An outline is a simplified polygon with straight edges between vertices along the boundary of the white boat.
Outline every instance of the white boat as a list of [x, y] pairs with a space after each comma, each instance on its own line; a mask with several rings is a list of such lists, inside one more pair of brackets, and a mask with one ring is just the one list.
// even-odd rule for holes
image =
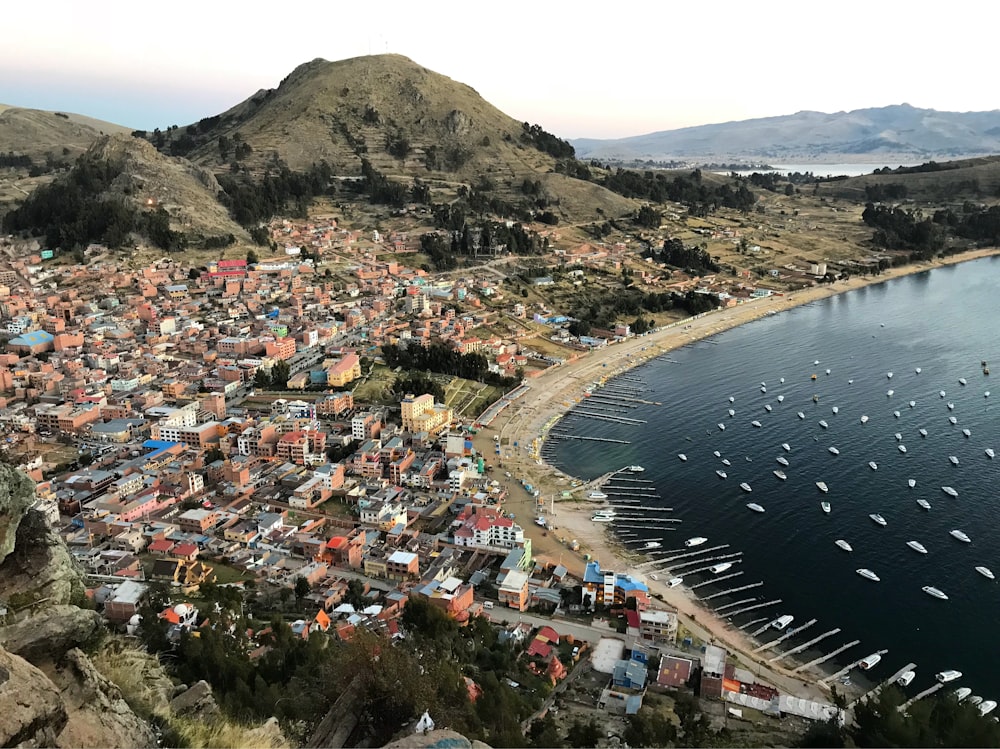
[[893, 375], [893, 372], [889, 371], [891, 372], [887, 372], [887, 379], [891, 379]]
[[773, 473], [778, 479], [782, 480], [786, 480], [787, 476], [784, 472], [779, 469], [774, 469]]
[[770, 404], [765, 404], [765, 410], [769, 412], [773, 411], [772, 410], [772, 408]]
[[935, 679], [941, 683], [948, 683], [961, 678], [962, 672], [955, 670], [946, 670], [936, 674]]
[[974, 695], [969, 698], [969, 704], [976, 706], [980, 705], [983, 701], [983, 698], [980, 696]]
[[735, 415], [735, 410], [733, 409], [728, 409], [728, 414], [730, 417], [734, 417]]
[[759, 504], [755, 503], [747, 503], [746, 507], [757, 513], [764, 513], [766, 509]]
[[985, 453], [988, 458], [993, 459], [995, 456], [995, 451], [991, 448], [985, 448]]
[[734, 403], [735, 399], [734, 396], [730, 396], [729, 398], [729, 402], [732, 403]]
[[849, 385], [853, 384], [854, 380], [853, 379], [849, 379], [848, 382]]
[[894, 394], [894, 390], [890, 389], [889, 389], [886, 394], [887, 394], [887, 397], [892, 397]]
[[829, 514], [831, 511], [831, 507], [830, 503], [826, 501], [822, 501], [821, 504], [821, 509], [822, 509], [824, 513]]
[[769, 626], [778, 630], [783, 630], [794, 620], [794, 616], [790, 615], [783, 615], [770, 622]]
[[949, 402], [948, 401], [947, 406], [949, 410], [954, 410], [955, 407], [953, 402]]
[[828, 424], [825, 420], [821, 420], [818, 422], [821, 427], [825, 429], [828, 428]]
[[897, 432], [898, 433], [894, 433], [894, 437], [896, 440], [898, 442], [902, 440], [902, 436], [901, 433]]
[[780, 464], [785, 466], [789, 466], [789, 461], [783, 456], [779, 455], [776, 459], [776, 461]]
[[971, 437], [971, 431], [966, 428], [962, 430], [963, 435], [967, 438]]
[[916, 480], [911, 478], [907, 480], [908, 487], [912, 489], [913, 488], [915, 488], [916, 484]]
[[677, 457], [683, 462], [687, 462], [687, 455], [683, 453], [679, 453]]
[[967, 382], [965, 378], [959, 378], [958, 383], [959, 381], [959, 384], [964, 386], [968, 383]]
[[701, 545], [707, 542], [708, 539], [704, 537], [692, 537], [684, 542], [685, 547], [693, 547]]
[[971, 688], [966, 687], [957, 688], [953, 693], [957, 700], [957, 701], [961, 702], [970, 696], [972, 692]]
[[957, 425], [957, 418], [952, 416], [948, 418], [949, 422], [953, 425]]
[[922, 590], [929, 595], [942, 600], [948, 600], [948, 596], [941, 590], [931, 586], [923, 586]]
[[848, 552], [852, 552], [853, 550], [852, 546], [845, 540], [839, 539], [835, 541], [836, 545], [843, 550]]
[[828, 375], [832, 374], [831, 373], [831, 371], [829, 368], [825, 370], [825, 374]]
[[591, 499], [607, 499], [608, 495], [602, 492], [598, 491], [591, 491], [588, 496]]
[[886, 526], [887, 523], [883, 516], [877, 513], [871, 513], [869, 516], [874, 522], [881, 526]]
[[875, 461], [871, 461], [867, 464], [873, 471], [878, 469], [877, 463]]
[[679, 586], [683, 581], [683, 577], [675, 577], [668, 580], [666, 584], [668, 588], [673, 588]]
[[754, 420], [750, 424], [755, 428], [761, 428], [762, 425], [760, 421]]
[[979, 711], [981, 716], [987, 715], [994, 710], [997, 706], [997, 702], [993, 700], [986, 700], [981, 703], [978, 706]]
[[713, 455], [718, 458], [721, 458], [721, 452], [717, 450], [715, 451], [713, 451]]
[[905, 454], [907, 451], [906, 445], [900, 444], [899, 443], [898, 448], [899, 452]]
[[907, 546], [921, 554], [928, 554], [927, 549], [920, 542], [913, 540], [905, 542]]
[[724, 464], [722, 465], [731, 466], [731, 463], [729, 459], [725, 458], [723, 458], [721, 462]]
[[645, 471], [644, 467], [640, 465], [631, 465], [626, 469], [630, 472], [635, 473], [641, 473]]
[[915, 374], [920, 374], [922, 370], [920, 367], [915, 368]]
[[927, 500], [923, 499], [918, 499], [917, 504], [921, 507], [926, 510], [931, 510], [931, 505]]
[[918, 431], [921, 436], [922, 437], [926, 438], [928, 433], [926, 429], [922, 428], [921, 427]]
[[779, 395], [777, 396], [777, 400], [779, 403], [783, 402], [783, 401], [785, 397], [784, 395]]
[[787, 452], [790, 452], [791, 449], [789, 444], [787, 443], [781, 443], [781, 447]]
[[783, 384], [785, 382], [785, 378], [783, 377], [782, 376], [779, 380], [779, 382]]
[[832, 446], [828, 448], [829, 452], [834, 455], [839, 455], [839, 451], [836, 447]]
[[949, 532], [951, 536], [964, 543], [971, 543], [971, 538], [964, 532], [958, 529], [954, 529]]
[[815, 366], [819, 366], [817, 365], [821, 362], [818, 360], [814, 360], [813, 365]]
[[953, 456], [949, 456], [949, 460], [953, 465], [958, 466], [960, 462], [957, 456], [951, 455]]
[[990, 391], [985, 391], [983, 396], [988, 398], [990, 395]]
[[871, 570], [866, 568], [856, 569], [857, 574], [869, 580], [874, 581], [880, 581], [880, 578]]
[[901, 687], [905, 687], [909, 685], [914, 679], [916, 674], [914, 670], [908, 670], [903, 673], [895, 682]]
[[947, 494], [952, 497], [958, 497], [958, 491], [953, 488], [949, 486], [942, 486], [941, 489]]
[[716, 473], [720, 478], [725, 479], [727, 478], [727, 474], [724, 470], [719, 469], [715, 471], [717, 472]]
[[760, 389], [761, 394], [762, 393], [766, 393], [767, 391], [766, 387], [764, 386], [763, 385]]
[[720, 430], [723, 431], [725, 430], [725, 425], [722, 423], [718, 423], [717, 425]]
[[914, 408], [916, 404], [917, 403], [913, 400], [910, 400], [908, 404], [910, 408]]
[[862, 415], [859, 421], [863, 424], [867, 423], [869, 419], [870, 418], [866, 415]]
[[740, 488], [746, 492], [751, 492], [752, 490], [751, 486], [748, 483], [744, 482], [740, 484]]
[[725, 562], [714, 565], [709, 568], [709, 571], [715, 574], [720, 574], [731, 568], [733, 565], [729, 562]]
[[546, 527], [546, 519], [543, 517], [536, 517], [535, 520], [535, 524], [541, 527]]
[[900, 412], [897, 410], [892, 412], [895, 418], [900, 418]]
[[799, 419], [805, 419], [805, 416], [803, 412], [800, 411], [796, 413]]
[[614, 516], [606, 515], [594, 514], [591, 519], [594, 522], [605, 523], [609, 523], [615, 520]]
[[820, 481], [816, 482], [817, 487], [820, 491], [825, 493], [828, 492], [828, 487], [824, 482]]
[[988, 579], [993, 580], [995, 579], [995, 575], [988, 567], [982, 566], [974, 567], [976, 571]]
[[663, 545], [659, 542], [655, 541], [650, 541], [646, 543], [641, 547], [644, 550], [660, 548]]
[[859, 663], [859, 667], [865, 670], [870, 670], [880, 662], [882, 657], [879, 653], [874, 653], [862, 659]]
[[838, 414], [839, 410], [839, 407], [835, 406], [833, 406], [831, 410], [834, 415]]
[[942, 391], [939, 391], [939, 395], [942, 399], [943, 398], [946, 396], [946, 392], [944, 390], [940, 390]]

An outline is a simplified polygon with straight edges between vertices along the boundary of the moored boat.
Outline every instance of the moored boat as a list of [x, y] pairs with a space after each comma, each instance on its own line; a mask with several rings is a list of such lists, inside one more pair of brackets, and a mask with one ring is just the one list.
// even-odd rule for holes
[[898, 432], [896, 432], [895, 434], [894, 432], [894, 437], [896, 440], [898, 442], [902, 440], [902, 434]]
[[869, 580], [874, 581], [880, 581], [880, 578], [872, 570], [865, 568], [855, 570], [857, 574]]
[[697, 537], [697, 536], [689, 539], [684, 542], [685, 547], [693, 547], [701, 545], [707, 542], [708, 539], [705, 537]]
[[967, 438], [971, 437], [971, 431], [966, 428], [962, 430], [963, 435]]
[[948, 421], [953, 425], [957, 425], [957, 418], [953, 416], [949, 416], [951, 417], [948, 417]]
[[761, 422], [757, 420], [752, 420], [751, 425], [755, 428], [761, 428], [762, 426]]
[[922, 590], [929, 595], [942, 600], [948, 600], [948, 596], [944, 592], [937, 588], [932, 586], [923, 586]]
[[948, 402], [947, 404], [947, 408], [950, 410], [954, 410], [955, 406], [953, 402]]
[[773, 471], [773, 473], [778, 479], [783, 480], [787, 480], [787, 475], [782, 471], [777, 469]]
[[727, 466], [731, 466], [731, 463], [729, 459], [725, 458], [723, 458], [721, 462], [722, 462], [722, 464]]
[[985, 453], [988, 458], [993, 459], [995, 456], [995, 451], [991, 448], [985, 448]]
[[825, 420], [821, 420], [818, 422], [821, 427], [825, 429], [828, 428], [828, 424]]
[[640, 465], [631, 465], [626, 469], [630, 472], [635, 473], [641, 473], [645, 471], [644, 467]]
[[800, 411], [796, 413], [799, 419], [805, 419], [805, 416], [803, 412]]
[[949, 486], [941, 486], [942, 491], [952, 497], [958, 497], [958, 492], [953, 487]]
[[783, 630], [794, 620], [794, 616], [790, 615], [782, 615], [769, 623], [769, 626], [778, 630]]
[[769, 404], [765, 404], [765, 410], [769, 412], [773, 411], [772, 410], [772, 406]]
[[687, 461], [687, 455], [683, 453], [679, 453], [677, 457], [683, 462]]
[[915, 676], [915, 671], [911, 670], [906, 670], [895, 682], [901, 687], [906, 687], [914, 680]]
[[834, 415], [837, 415], [839, 411], [839, 407], [835, 406], [833, 406], [831, 410]]
[[831, 445], [828, 449], [829, 452], [834, 455], [839, 455], [839, 451], [836, 447], [832, 446]]
[[949, 669], [935, 674], [935, 679], [941, 683], [947, 683], [961, 678], [963, 672]]
[[787, 443], [781, 443], [781, 447], [787, 452], [791, 451], [790, 445]]
[[721, 469], [717, 469], [719, 470], [716, 470], [716, 474], [721, 478], [723, 479], [727, 478], [727, 473]]
[[720, 431], [724, 431], [726, 427], [725, 426], [723, 423], [718, 423], [717, 425], [720, 430]]
[[971, 539], [964, 531], [957, 529], [949, 531], [951, 536], [964, 543], [971, 543]]
[[863, 424], [867, 423], [869, 419], [870, 418], [866, 415], [862, 415], [859, 421]]
[[983, 716], [987, 715], [994, 710], [997, 706], [997, 702], [993, 700], [985, 700], [978, 705], [979, 713]]
[[717, 450], [715, 450], [714, 452], [713, 450], [713, 455], [718, 458], [721, 458], [721, 452]]
[[921, 436], [922, 437], [926, 438], [928, 434], [926, 429], [922, 428], [921, 427], [918, 431]]
[[880, 662], [882, 657], [879, 653], [874, 653], [862, 659], [859, 663], [859, 667], [865, 670], [870, 670]]
[[748, 492], [748, 493], [752, 491], [752, 489], [748, 482], [741, 482], [740, 487], [743, 491]]
[[995, 579], [995, 575], [988, 567], [982, 566], [976, 566], [975, 569], [976, 571], [988, 579], [993, 580]]
[[900, 413], [898, 410], [894, 410], [893, 413], [894, 417], [898, 419], [899, 417], [900, 419]]
[[959, 702], [964, 700], [969, 697], [972, 693], [971, 688], [965, 687], [961, 687], [955, 690], [954, 690], [953, 694]]
[[852, 546], [847, 541], [842, 539], [835, 540], [836, 545], [843, 550], [848, 552], [852, 552], [853, 550]]
[[734, 417], [735, 415], [735, 410], [733, 409], [728, 409], [728, 414], [730, 417]]
[[946, 396], [946, 392], [944, 390], [940, 390], [942, 391], [939, 391], [939, 395], [942, 399], [943, 398]]
[[927, 549], [920, 542], [913, 540], [905, 542], [907, 546], [921, 554], [928, 554]]
[[784, 457], [779, 455], [776, 459], [777, 462], [784, 466], [789, 466], [789, 461], [785, 458]]
[[759, 504], [751, 502], [753, 503], [747, 503], [746, 507], [757, 513], [764, 513], [766, 509]]
[[960, 464], [960, 462], [957, 456], [951, 455], [953, 456], [949, 456], [949, 460], [952, 464], [956, 466]]
[[870, 519], [874, 521], [877, 524], [884, 527], [888, 524], [882, 515], [876, 513], [869, 514]]
[[905, 454], [907, 451], [906, 445], [900, 444], [899, 443], [898, 448], [899, 452]]
[[910, 489], [915, 488], [916, 484], [916, 480], [912, 478], [910, 478], [906, 481]]
[[913, 400], [910, 400], [908, 404], [910, 408], [914, 408], [916, 404], [917, 403]]
[[817, 481], [816, 484], [817, 488], [822, 492], [827, 493], [829, 490], [827, 484], [821, 481]]
[[831, 511], [831, 504], [826, 501], [821, 501], [821, 508], [825, 514], [829, 514]]
[[966, 386], [967, 382], [965, 378], [959, 378], [959, 381], [958, 379], [959, 384], [964, 386], [965, 384]]
[[777, 396], [777, 400], [779, 403], [783, 402], [783, 401], [785, 397], [784, 395], [779, 395]]
[[714, 574], [720, 574], [732, 568], [733, 564], [729, 562], [724, 562], [711, 566], [708, 570]]
[[649, 541], [644, 544], [642, 548], [643, 550], [656, 549], [661, 547], [663, 545], [659, 542], [655, 541]]
[[893, 389], [889, 389], [886, 394], [888, 396], [886, 397], [891, 397], [894, 395], [894, 391]]
[[608, 498], [608, 495], [602, 492], [598, 491], [593, 491], [588, 494], [589, 499], [599, 500]]
[[927, 500], [923, 499], [918, 499], [917, 504], [921, 507], [926, 510], [931, 510], [931, 505]]
[[874, 461], [869, 461], [868, 466], [874, 471], [878, 469], [877, 463]]

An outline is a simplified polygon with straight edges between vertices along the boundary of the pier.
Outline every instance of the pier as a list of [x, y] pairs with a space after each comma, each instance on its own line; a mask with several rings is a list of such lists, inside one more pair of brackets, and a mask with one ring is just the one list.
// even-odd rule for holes
[[622, 469], [611, 476], [617, 481], [621, 481], [633, 483], [637, 483], [652, 484], [652, 481], [645, 479], [633, 478], [626, 475], [622, 475], [622, 471], [627, 471], [627, 469]]
[[[734, 552], [736, 553], [696, 559], [691, 561], [667, 567], [672, 570], [678, 570], [689, 567], [692, 565], [699, 564], [706, 562], [714, 562], [735, 559], [742, 556], [743, 552]], [[687, 570], [686, 574], [690, 574], [696, 572], [707, 569], [713, 565], [707, 565], [705, 567], [693, 570]]]
[[[854, 668], [857, 667], [864, 658], [861, 658], [834, 674], [826, 677], [820, 680], [821, 685], [839, 678], [846, 674]], [[875, 652], [881, 656], [889, 652], [886, 648]]]
[[574, 415], [585, 418], [590, 418], [599, 420], [632, 425], [637, 425], [647, 423], [646, 420], [627, 418], [627, 417], [604, 415], [591, 412], [575, 411]]
[[[653, 525], [646, 523], [648, 524], [621, 524], [616, 526], [616, 528], [632, 529], [637, 530], [647, 529], [661, 531], [672, 531], [677, 529], [674, 527]], [[668, 519], [661, 522], [681, 523], [682, 521], [678, 519]]]
[[861, 701], [876, 697], [885, 686], [895, 683], [904, 673], [916, 667], [916, 663], [909, 663], [901, 669], [896, 672], [889, 678], [881, 682], [874, 688], [870, 691], [860, 696], [851, 703], [847, 705], [847, 710], [851, 710]]
[[587, 401], [608, 402], [614, 405], [621, 405], [631, 403], [646, 405], [652, 405], [659, 406], [663, 403], [646, 400], [639, 398], [617, 395], [608, 395], [602, 394], [600, 395], [592, 395], [588, 397]]
[[689, 586], [691, 590], [710, 584], [716, 584], [722, 581], [740, 576], [744, 574], [742, 570], [725, 575], [716, 576], [709, 579]]
[[824, 639], [840, 632], [841, 628], [835, 628], [807, 642], [770, 659], [769, 662], [773, 662], [798, 653], [803, 651]]
[[782, 599], [775, 599], [773, 600], [745, 607], [729, 613], [728, 616], [732, 617], [737, 616], [750, 611], [775, 605], [782, 603]]
[[750, 589], [762, 586], [764, 582], [760, 582], [752, 583], [747, 585], [718, 592], [700, 598], [700, 600], [705, 601]]
[[[828, 654], [819, 657], [805, 664], [799, 666], [792, 670], [792, 674], [796, 674], [806, 669], [823, 663], [837, 655], [859, 644], [861, 640], [855, 640], [842, 646], [836, 650]], [[820, 684], [825, 684], [825, 680], [821, 680]]]
[[791, 629], [777, 638], [758, 647], [751, 652], [755, 654], [772, 648], [784, 641], [798, 634], [807, 628], [816, 623], [817, 619], [813, 619], [800, 627]]
[[901, 705], [898, 709], [899, 712], [903, 712], [911, 706], [915, 702], [925, 698], [935, 693], [944, 687], [946, 685], [939, 682], [918, 694]]
[[751, 627], [755, 625], [768, 620], [768, 617], [761, 617], [763, 618], [754, 619], [739, 627], [740, 630], [745, 631]]
[[745, 599], [728, 604], [719, 607], [714, 609], [715, 613], [720, 614], [726, 609], [748, 603], [759, 599], [756, 597], [753, 597]]
[[[674, 560], [694, 556], [731, 547], [729, 544], [718, 545], [718, 546], [703, 548], [696, 551], [682, 553], [677, 555], [660, 560], [658, 562], [668, 563]], [[677, 551], [682, 551], [679, 549], [674, 550], [666, 550], [660, 553], [668, 554]]]
[[629, 445], [632, 441], [597, 437], [568, 434], [558, 434], [550, 433], [549, 439], [572, 439], [584, 441], [590, 441]]

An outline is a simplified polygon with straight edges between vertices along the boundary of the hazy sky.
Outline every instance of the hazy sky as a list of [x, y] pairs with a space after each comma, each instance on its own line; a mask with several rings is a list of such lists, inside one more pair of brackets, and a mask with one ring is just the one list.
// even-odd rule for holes
[[273, 3], [175, 0], [163, 5], [108, 0], [97, 4], [68, 0], [10, 3], [1, 13], [7, 34], [0, 48], [0, 102], [10, 105], [77, 112], [139, 129], [186, 124], [227, 109], [260, 89], [273, 87], [298, 64], [318, 57], [334, 60], [387, 51], [406, 55], [420, 65], [472, 86], [487, 100], [515, 119], [535, 122], [563, 137], [621, 137], [692, 125], [785, 114], [807, 109], [829, 112], [902, 103], [942, 110], [966, 111], [1000, 109], [1000, 98], [990, 80], [997, 68], [994, 41], [1000, 6], [982, 0], [927, 4], [886, 0], [841, 0], [829, 3], [775, 0], [653, 0], [649, 2], [567, 2], [504, 0], [498, 3], [377, 0], [283, 0]]

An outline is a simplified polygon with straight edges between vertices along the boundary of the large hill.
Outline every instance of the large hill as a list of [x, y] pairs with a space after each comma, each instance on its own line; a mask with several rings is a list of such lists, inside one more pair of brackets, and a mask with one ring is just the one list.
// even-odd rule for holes
[[429, 70], [400, 55], [390, 54], [354, 58], [335, 62], [317, 59], [297, 67], [274, 89], [260, 91], [231, 109], [186, 126], [146, 134], [165, 153], [184, 157], [218, 171], [231, 172], [234, 163], [256, 175], [280, 162], [297, 171], [325, 160], [337, 177], [361, 175], [363, 159], [387, 178], [419, 178], [440, 185], [491, 183], [490, 192], [511, 203], [523, 197], [519, 190], [524, 179], [541, 180], [546, 193], [564, 207], [562, 219], [593, 218], [599, 209], [607, 216], [620, 216], [635, 210], [634, 203], [604, 189], [563, 174], [557, 162], [573, 157], [572, 147], [536, 126], [531, 128], [496, 109], [469, 86]]
[[1000, 153], [1000, 110], [985, 112], [942, 112], [901, 105], [833, 113], [804, 111], [789, 115], [691, 127], [614, 140], [579, 139], [572, 141], [578, 157], [614, 160], [687, 160], [714, 161], [755, 160], [798, 163], [819, 162], [898, 162], [967, 157]]
[[86, 150], [102, 135], [129, 133], [128, 128], [77, 114], [13, 107], [0, 104], [0, 152], [5, 154], [10, 152], [44, 162], [46, 155], [62, 162], [68, 157], [74, 158]]

